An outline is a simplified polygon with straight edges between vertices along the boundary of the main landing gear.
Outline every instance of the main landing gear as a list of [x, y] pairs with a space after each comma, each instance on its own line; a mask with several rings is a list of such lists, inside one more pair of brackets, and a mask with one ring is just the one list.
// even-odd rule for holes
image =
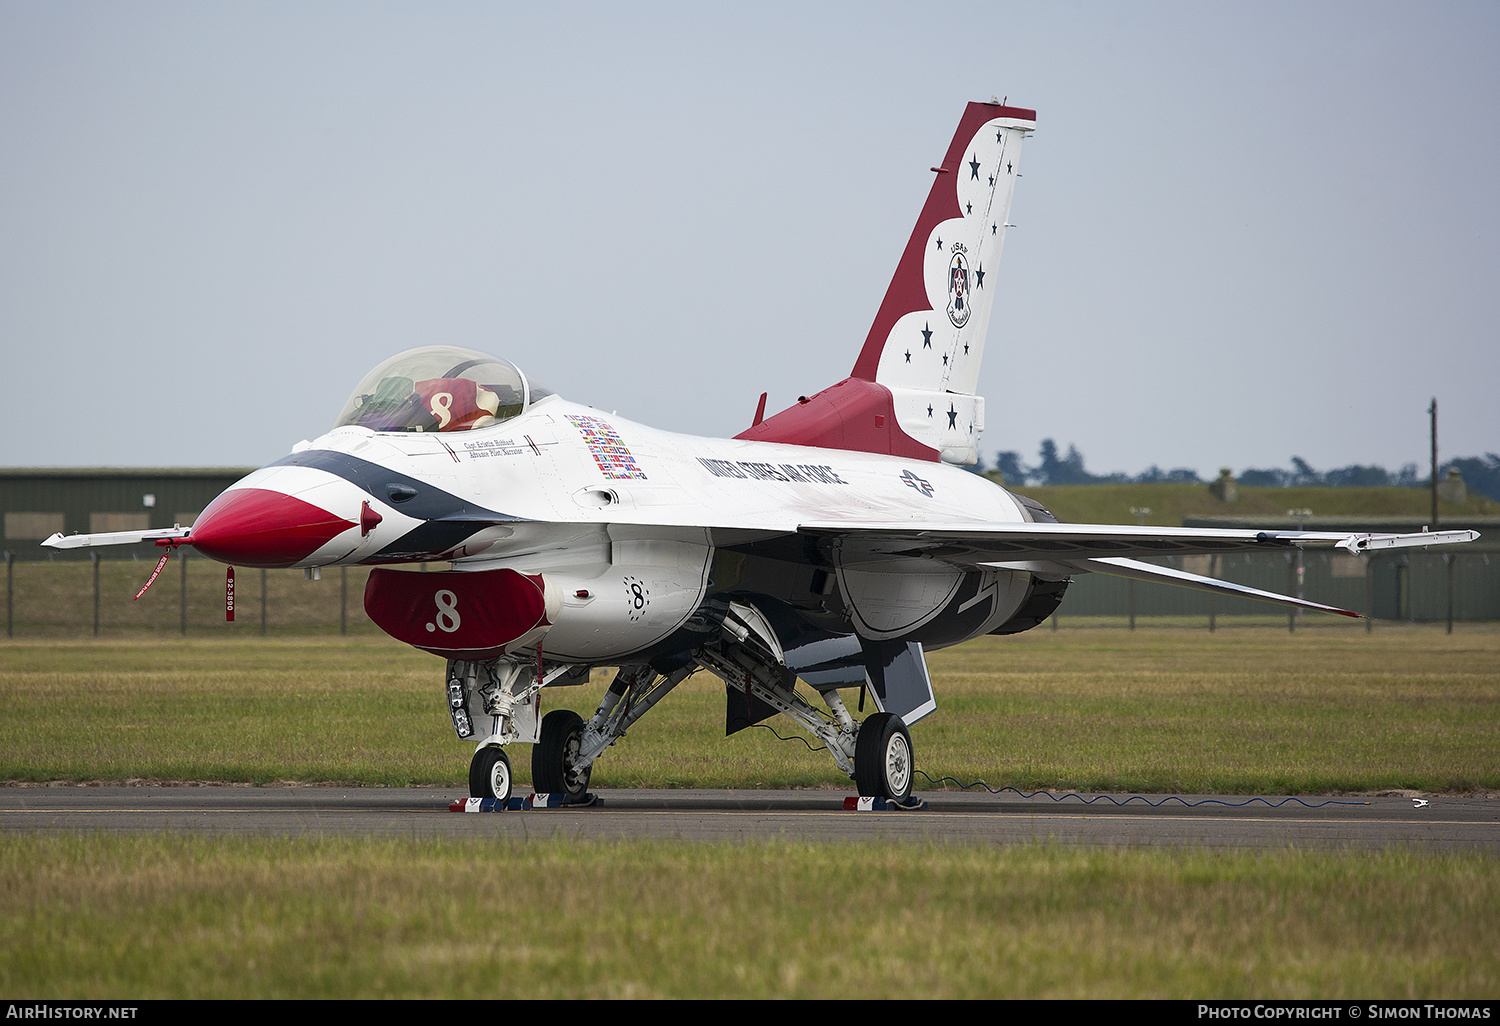
[[[579, 755], [584, 726], [581, 716], [569, 710], [555, 710], [544, 717], [539, 740], [532, 745], [532, 779], [536, 792], [561, 795], [567, 805], [585, 801], [592, 765], [580, 765]], [[471, 797], [508, 801], [512, 793], [512, 774], [510, 761], [503, 748], [496, 744], [486, 744], [476, 751], [470, 765], [469, 788]]]
[[858, 724], [845, 707], [836, 688], [819, 691], [827, 712], [817, 709], [796, 690], [797, 677], [786, 665], [773, 631], [754, 607], [731, 602], [717, 637], [691, 652], [691, 657], [665, 677], [648, 664], [621, 665], [593, 716], [586, 721], [572, 710], [557, 709], [538, 721], [540, 690], [548, 684], [586, 681], [587, 667], [555, 666], [539, 677], [534, 661], [508, 657], [482, 662], [450, 662], [447, 693], [456, 734], [477, 741], [469, 776], [471, 797], [509, 800], [512, 787], [511, 764], [502, 746], [516, 741], [532, 743], [532, 783], [537, 792], [560, 796], [565, 804], [586, 804], [593, 762], [676, 685], [698, 669], [708, 669], [748, 702], [753, 698], [786, 715], [822, 742], [839, 768], [853, 779], [861, 796], [887, 799], [898, 807], [918, 808], [924, 803], [913, 798], [914, 754], [909, 731], [900, 716], [878, 711]]
[[856, 739], [854, 763], [854, 776], [860, 795], [886, 798], [900, 805], [910, 801], [913, 778], [913, 755], [909, 732], [900, 717], [884, 712], [878, 712], [866, 718], [860, 725]]
[[924, 803], [911, 797], [914, 773], [913, 746], [906, 726], [899, 716], [881, 711], [856, 724], [833, 686], [819, 693], [829, 713], [820, 712], [796, 691], [796, 675], [788, 668], [773, 629], [754, 606], [731, 601], [718, 638], [694, 651], [695, 659], [726, 682], [730, 689], [741, 690], [786, 715], [821, 740], [840, 769], [853, 779], [861, 796], [884, 798], [902, 808], [920, 808]]
[[564, 795], [569, 804], [581, 801], [586, 794], [591, 774], [592, 759], [586, 765], [579, 759], [585, 730], [583, 720], [577, 713], [570, 710], [554, 710], [546, 715], [542, 722], [539, 740], [532, 747], [532, 776], [534, 789], [538, 792]]

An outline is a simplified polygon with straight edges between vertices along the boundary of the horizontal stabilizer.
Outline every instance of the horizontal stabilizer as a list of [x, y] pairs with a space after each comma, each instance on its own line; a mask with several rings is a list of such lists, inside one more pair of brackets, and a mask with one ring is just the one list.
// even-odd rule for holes
[[1165, 584], [1213, 593], [1271, 602], [1283, 605], [1359, 618], [1362, 614], [1340, 608], [1296, 598], [1168, 568], [1121, 558], [1103, 558], [1079, 561], [1075, 566], [1078, 570]]

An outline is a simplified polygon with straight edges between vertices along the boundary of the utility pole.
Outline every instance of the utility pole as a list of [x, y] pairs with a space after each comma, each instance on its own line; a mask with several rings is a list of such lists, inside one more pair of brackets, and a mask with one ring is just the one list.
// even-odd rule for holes
[[1438, 455], [1437, 432], [1437, 404], [1434, 396], [1429, 407], [1430, 421], [1431, 467], [1431, 531], [1437, 531], [1439, 527], [1438, 502]]
[[[1136, 626], [1136, 582], [1133, 577], [1127, 580], [1128, 592], [1129, 629], [1133, 631]], [[1151, 514], [1152, 510], [1146, 507], [1132, 507], [1130, 513], [1138, 518], [1138, 526], [1144, 526], [1145, 519]]]
[[[1208, 628], [1211, 634], [1216, 630], [1216, 593], [1208, 592]], [[1218, 578], [1217, 565], [1217, 554], [1210, 554], [1208, 558], [1209, 564], [1209, 577]]]
[[[1304, 553], [1301, 547], [1297, 546], [1294, 559], [1291, 553], [1287, 553], [1289, 559], [1295, 563], [1291, 570], [1291, 575], [1295, 582], [1295, 594], [1298, 599], [1305, 599], [1304, 590], [1305, 567]], [[1288, 516], [1297, 519], [1297, 531], [1305, 531], [1307, 520], [1314, 514], [1310, 508], [1287, 509]], [[1294, 631], [1296, 622], [1302, 618], [1303, 611], [1300, 607], [1289, 610], [1289, 631]]]
[[1447, 633], [1451, 635], [1453, 631], [1454, 611], [1454, 579], [1455, 561], [1454, 556], [1445, 552], [1443, 556], [1446, 572], [1447, 598]]

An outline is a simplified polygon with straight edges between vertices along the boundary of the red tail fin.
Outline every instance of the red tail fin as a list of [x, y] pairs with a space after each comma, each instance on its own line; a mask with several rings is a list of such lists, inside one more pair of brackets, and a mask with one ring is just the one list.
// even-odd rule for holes
[[983, 400], [975, 393], [995, 284], [991, 274], [1000, 256], [1022, 140], [1035, 126], [1035, 111], [991, 103], [969, 103], [942, 164], [935, 168], [936, 179], [850, 377], [739, 434], [738, 438], [875, 452], [956, 463], [975, 463], [984, 419]]

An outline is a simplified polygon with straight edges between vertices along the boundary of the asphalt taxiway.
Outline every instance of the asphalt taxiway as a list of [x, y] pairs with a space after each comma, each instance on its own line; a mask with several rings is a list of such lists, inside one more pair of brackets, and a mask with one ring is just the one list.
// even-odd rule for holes
[[639, 838], [715, 841], [788, 840], [830, 842], [892, 841], [979, 844], [1050, 842], [1066, 845], [1181, 846], [1233, 849], [1323, 848], [1374, 849], [1407, 844], [1442, 850], [1474, 849], [1500, 853], [1500, 799], [1489, 797], [1362, 797], [1051, 795], [921, 792], [927, 806], [919, 811], [845, 811], [843, 793], [835, 791], [598, 790], [599, 803], [590, 807], [471, 813], [450, 811], [450, 803], [468, 796], [458, 788], [394, 788], [171, 786], [0, 786], [0, 832], [196, 833], [222, 835], [328, 835], [610, 839]]

